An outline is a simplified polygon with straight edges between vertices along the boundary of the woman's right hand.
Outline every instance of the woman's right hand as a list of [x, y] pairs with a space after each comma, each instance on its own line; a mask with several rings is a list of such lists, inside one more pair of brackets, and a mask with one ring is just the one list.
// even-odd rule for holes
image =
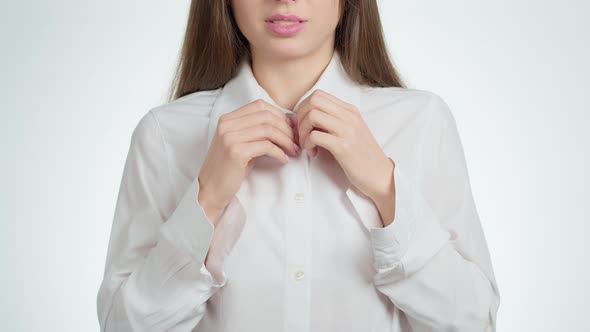
[[198, 176], [200, 188], [198, 198], [199, 203], [205, 211], [211, 222], [215, 222], [217, 216], [231, 200], [239, 188], [242, 182], [252, 168], [255, 162], [255, 157], [266, 155], [275, 158], [284, 163], [288, 161], [286, 152], [294, 156], [300, 154], [300, 149], [295, 141], [295, 133], [291, 119], [282, 111], [261, 99], [258, 99], [231, 112], [223, 114], [219, 119], [218, 124], [205, 160]]

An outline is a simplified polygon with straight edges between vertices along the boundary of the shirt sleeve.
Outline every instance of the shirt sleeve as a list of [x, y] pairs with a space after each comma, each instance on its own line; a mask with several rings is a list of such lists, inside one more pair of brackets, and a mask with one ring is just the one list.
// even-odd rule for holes
[[97, 297], [97, 309], [101, 331], [188, 331], [198, 324], [205, 312], [205, 302], [226, 282], [225, 274], [221, 269], [212, 275], [205, 263], [216, 229], [197, 200], [199, 189], [198, 175], [194, 178], [176, 204], [163, 137], [154, 114], [151, 110], [142, 118], [133, 132], [119, 190], [108, 248], [105, 272]]
[[[435, 95], [430, 123], [424, 132], [423, 145], [420, 149], [420, 164], [411, 168], [405, 161], [398, 160], [390, 147], [384, 146], [384, 153], [395, 162], [393, 174], [395, 186], [395, 216], [393, 222], [385, 227], [370, 227], [370, 236], [373, 248], [375, 273], [374, 282], [377, 289], [388, 297], [407, 317], [414, 331], [496, 331], [496, 317], [500, 298], [487, 245], [473, 198], [462, 146], [454, 117], [444, 101]], [[378, 211], [373, 211], [363, 217], [379, 218]]]

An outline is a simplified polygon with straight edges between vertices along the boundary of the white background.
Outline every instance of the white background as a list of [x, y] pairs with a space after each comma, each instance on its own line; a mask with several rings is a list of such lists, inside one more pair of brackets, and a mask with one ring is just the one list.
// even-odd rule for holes
[[[590, 251], [586, 243], [589, 233], [589, 159], [590, 32], [590, 2], [582, 0], [551, 1], [379, 0], [388, 46], [396, 65], [411, 88], [431, 90], [445, 98], [455, 115], [465, 150], [476, 203], [487, 238], [501, 294], [497, 331], [582, 331], [590, 326], [587, 309]], [[2, 153], [0, 167], [0, 322], [2, 331], [97, 331], [96, 296], [101, 281], [117, 192], [132, 130], [149, 108], [164, 103], [182, 38], [189, 1], [41, 1], [0, 1], [0, 144]]]

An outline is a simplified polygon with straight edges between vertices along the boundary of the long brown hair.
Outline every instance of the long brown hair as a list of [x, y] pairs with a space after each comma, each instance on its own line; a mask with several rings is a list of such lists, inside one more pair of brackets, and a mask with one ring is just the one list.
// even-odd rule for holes
[[[197, 91], [218, 89], [227, 83], [237, 72], [238, 66], [243, 57], [251, 57], [248, 41], [238, 28], [228, 0], [192, 0], [185, 34], [179, 60], [169, 94], [170, 101]], [[361, 84], [377, 87], [399, 87], [406, 88], [389, 57], [385, 43], [376, 0], [340, 0], [341, 16], [335, 32], [335, 49], [339, 52], [344, 67], [351, 78]]]

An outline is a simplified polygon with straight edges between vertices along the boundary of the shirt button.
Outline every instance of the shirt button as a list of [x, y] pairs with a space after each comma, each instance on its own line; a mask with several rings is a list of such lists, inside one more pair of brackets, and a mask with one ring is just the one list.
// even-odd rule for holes
[[294, 200], [297, 201], [303, 201], [304, 199], [304, 193], [302, 192], [297, 192], [294, 196]]
[[303, 280], [304, 275], [304, 271], [302, 270], [298, 270], [293, 273], [293, 278], [297, 281], [301, 280], [302, 278]]

